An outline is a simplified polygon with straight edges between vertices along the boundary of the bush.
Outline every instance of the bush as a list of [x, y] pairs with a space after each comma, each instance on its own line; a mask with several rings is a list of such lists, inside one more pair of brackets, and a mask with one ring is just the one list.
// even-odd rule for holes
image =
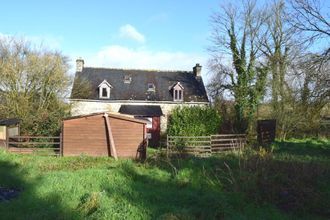
[[192, 107], [178, 107], [173, 110], [172, 114], [169, 119], [168, 131], [166, 132], [170, 135], [183, 136], [196, 136], [209, 135], [218, 133], [220, 125], [221, 119], [218, 113], [215, 108], [209, 107], [203, 107], [196, 106]]

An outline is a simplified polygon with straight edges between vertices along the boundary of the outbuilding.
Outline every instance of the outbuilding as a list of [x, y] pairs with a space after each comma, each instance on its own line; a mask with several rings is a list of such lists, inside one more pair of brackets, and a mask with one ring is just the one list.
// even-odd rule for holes
[[62, 147], [61, 151], [63, 156], [76, 156], [84, 154], [91, 156], [104, 156], [121, 157], [143, 159], [146, 157], [146, 148], [147, 144], [146, 133], [146, 121], [136, 119], [132, 116], [115, 113], [94, 113], [96, 114], [82, 115], [73, 117], [63, 120], [62, 127]]
[[7, 144], [9, 137], [12, 137], [20, 135], [20, 120], [16, 118], [10, 118], [6, 119], [0, 119], [0, 147], [5, 147]]

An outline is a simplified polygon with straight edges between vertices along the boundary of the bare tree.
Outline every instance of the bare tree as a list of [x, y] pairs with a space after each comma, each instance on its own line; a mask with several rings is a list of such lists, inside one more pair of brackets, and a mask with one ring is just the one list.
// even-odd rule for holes
[[319, 0], [290, 0], [292, 11], [290, 21], [292, 26], [308, 35], [308, 40], [312, 43], [321, 39], [325, 40], [326, 45], [322, 52], [322, 61], [326, 60], [330, 60], [330, 47], [329, 43], [330, 35], [330, 14], [326, 10], [322, 9], [323, 6]]
[[[242, 1], [241, 7], [230, 5], [225, 6], [211, 17], [211, 22], [213, 30], [212, 41], [213, 45], [210, 48], [211, 57], [210, 64], [211, 69], [216, 75], [212, 82], [213, 92], [218, 93], [222, 93], [226, 92], [234, 98], [235, 102], [236, 127], [239, 132], [244, 132], [250, 124], [254, 115], [257, 106], [263, 94], [266, 72], [262, 67], [258, 65], [259, 47], [258, 40], [258, 36], [262, 22], [262, 18], [261, 13], [257, 7], [256, 1]], [[228, 60], [233, 64], [226, 65]]]
[[294, 131], [296, 135], [318, 135], [320, 131], [320, 123], [322, 112], [326, 107], [329, 102], [330, 92], [330, 88], [327, 84], [327, 74], [330, 70], [330, 65], [325, 65], [319, 66], [319, 56], [314, 54], [305, 54], [305, 56], [294, 61], [290, 67], [289, 78], [289, 84], [291, 91], [291, 102], [287, 104], [286, 112], [287, 116], [282, 123], [286, 124], [285, 134], [289, 134]]
[[297, 40], [298, 38], [295, 28], [292, 27], [288, 21], [289, 16], [284, 0], [275, 0], [264, 9], [264, 22], [262, 28], [262, 34], [259, 35], [260, 49], [262, 52], [264, 59], [264, 63], [268, 68], [270, 72], [269, 84], [271, 95], [272, 116], [278, 120], [279, 133], [281, 137], [286, 129], [288, 113], [287, 112], [288, 108], [290, 109], [289, 105], [292, 104], [292, 97], [290, 85], [287, 82], [289, 69], [292, 62], [300, 56], [304, 44]]

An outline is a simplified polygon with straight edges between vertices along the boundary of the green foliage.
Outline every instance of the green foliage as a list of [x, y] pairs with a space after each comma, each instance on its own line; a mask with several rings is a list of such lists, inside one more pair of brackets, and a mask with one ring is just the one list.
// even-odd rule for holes
[[86, 79], [80, 76], [76, 76], [74, 80], [73, 87], [71, 95], [71, 98], [87, 99], [90, 98], [91, 95], [93, 90], [91, 85], [89, 81]]
[[49, 51], [47, 49], [31, 47], [29, 42], [15, 38], [2, 38], [0, 41], [0, 98], [1, 102], [0, 109], [0, 117], [6, 118], [12, 117], [21, 119], [21, 133], [31, 135], [57, 135], [59, 132], [62, 118], [68, 115], [70, 107], [64, 100], [67, 94], [70, 83], [70, 78], [68, 74], [69, 67], [67, 58], [57, 52]]
[[220, 125], [221, 119], [219, 114], [214, 108], [210, 107], [201, 107], [196, 106], [192, 107], [178, 107], [173, 110], [169, 120], [168, 127], [168, 134], [178, 136], [198, 136], [214, 134], [218, 133]]

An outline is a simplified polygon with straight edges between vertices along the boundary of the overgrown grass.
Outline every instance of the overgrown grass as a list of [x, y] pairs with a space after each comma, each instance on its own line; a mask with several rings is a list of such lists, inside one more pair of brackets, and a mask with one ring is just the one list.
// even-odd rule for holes
[[23, 190], [18, 198], [5, 202], [0, 202], [0, 219], [326, 219], [330, 217], [330, 159], [329, 155], [330, 141], [304, 140], [291, 140], [287, 142], [278, 142], [274, 144], [273, 151], [259, 150], [249, 150], [242, 154], [234, 153], [229, 153], [209, 158], [167, 158], [157, 151], [149, 152], [149, 158], [143, 163], [126, 160], [115, 161], [110, 158], [93, 158], [84, 156], [71, 158], [60, 158], [10, 154], [0, 150], [0, 187], [18, 188]]

